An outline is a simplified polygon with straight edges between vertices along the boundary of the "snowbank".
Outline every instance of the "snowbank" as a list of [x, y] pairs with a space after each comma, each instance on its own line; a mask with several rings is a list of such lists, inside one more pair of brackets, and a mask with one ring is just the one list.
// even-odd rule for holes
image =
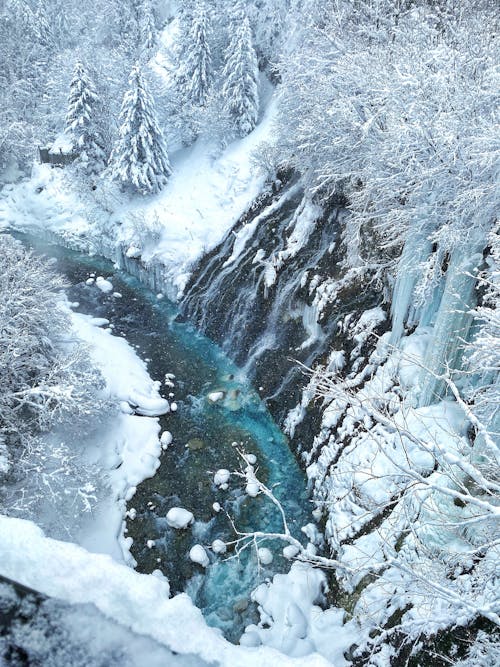
[[159, 438], [160, 426], [157, 418], [136, 416], [133, 411], [125, 409], [132, 405], [138, 414], [161, 414], [168, 410], [168, 402], [160, 397], [157, 384], [150, 378], [145, 364], [124, 339], [114, 336], [99, 327], [99, 321], [87, 315], [72, 313], [73, 328], [78, 338], [87, 344], [92, 361], [99, 369], [105, 382], [104, 396], [122, 408], [109, 422], [106, 429], [97, 438], [81, 447], [86, 460], [99, 466], [108, 477], [111, 490], [109, 497], [101, 500], [90, 520], [86, 522], [78, 539], [79, 543], [93, 552], [109, 554], [117, 560], [135, 564], [129, 552], [131, 540], [123, 537], [124, 519], [127, 501], [134, 495], [137, 485], [155, 473], [160, 463], [161, 444]]
[[129, 628], [136, 633], [147, 636], [181, 654], [196, 654], [204, 660], [223, 667], [284, 667], [288, 666], [307, 667], [326, 667], [329, 663], [317, 654], [294, 660], [270, 648], [249, 649], [230, 644], [217, 631], [207, 626], [200, 612], [184, 593], [169, 599], [169, 587], [167, 582], [154, 576], [140, 574], [104, 555], [90, 553], [77, 545], [49, 539], [31, 522], [0, 516], [0, 573], [31, 588], [72, 603], [92, 603], [109, 618]]
[[300, 657], [307, 665], [307, 656], [316, 651], [328, 658], [335, 667], [343, 667], [349, 664], [344, 658], [344, 654], [359, 638], [359, 628], [353, 620], [344, 625], [344, 609], [332, 608], [324, 611], [317, 604], [323, 600], [323, 593], [325, 586], [325, 577], [323, 573], [307, 564], [298, 562], [293, 564], [289, 574], [276, 574], [271, 582], [262, 584], [252, 593], [252, 599], [258, 603], [261, 620], [259, 625], [251, 625], [247, 627], [240, 641], [244, 646], [258, 646], [262, 643], [276, 648], [294, 657]]

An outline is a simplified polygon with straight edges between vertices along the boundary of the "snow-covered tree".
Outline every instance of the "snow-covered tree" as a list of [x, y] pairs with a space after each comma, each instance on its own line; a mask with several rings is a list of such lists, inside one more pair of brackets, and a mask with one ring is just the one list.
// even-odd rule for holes
[[197, 105], [202, 106], [206, 103], [209, 93], [213, 77], [212, 66], [212, 56], [209, 42], [210, 24], [208, 8], [204, 2], [200, 2], [194, 8], [190, 17], [191, 21], [189, 25], [186, 18], [182, 24], [187, 30], [181, 49], [179, 68], [177, 79], [179, 89], [184, 99]]
[[98, 377], [91, 369], [81, 348], [69, 346], [68, 331], [70, 327], [67, 314], [61, 306], [60, 290], [65, 286], [62, 278], [55, 273], [46, 259], [25, 250], [21, 244], [8, 235], [0, 235], [0, 313], [1, 329], [0, 340], [0, 441], [4, 437], [15, 444], [23, 443], [25, 437], [47, 429], [60, 417], [71, 414], [72, 420], [80, 414], [87, 414], [97, 402], [92, 395], [92, 385], [99, 383]]
[[104, 165], [105, 155], [102, 145], [102, 139], [99, 135], [98, 124], [98, 118], [101, 108], [101, 103], [91, 79], [83, 64], [79, 61], [75, 66], [72, 80], [70, 86], [70, 90], [66, 120], [66, 132], [73, 140], [74, 144], [82, 159], [88, 162], [91, 169], [97, 169], [99, 165]]
[[161, 129], [158, 123], [153, 98], [149, 92], [140, 68], [137, 64], [132, 70], [129, 80], [129, 87], [124, 97], [120, 117], [119, 135], [110, 159], [110, 172], [112, 179], [120, 181], [124, 186], [131, 186], [143, 194], [159, 192], [166, 183], [171, 171], [165, 140]]
[[157, 32], [155, 22], [155, 15], [151, 0], [142, 0], [138, 6], [139, 24], [141, 45], [140, 45], [146, 58], [151, 56], [157, 44]]
[[237, 134], [242, 137], [250, 133], [257, 125], [259, 107], [258, 84], [258, 65], [256, 53], [253, 45], [252, 34], [248, 18], [238, 6], [231, 24], [231, 36], [225, 55], [225, 63], [223, 71], [223, 81], [222, 94], [225, 107], [233, 121]]

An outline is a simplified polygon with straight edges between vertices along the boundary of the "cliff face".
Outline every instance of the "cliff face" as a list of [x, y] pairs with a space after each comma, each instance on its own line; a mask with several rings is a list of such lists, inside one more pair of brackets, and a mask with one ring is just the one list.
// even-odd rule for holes
[[269, 187], [229, 232], [218, 247], [200, 261], [186, 289], [181, 305], [182, 316], [193, 322], [201, 331], [220, 344], [228, 355], [245, 370], [268, 404], [277, 421], [282, 424], [289, 411], [300, 401], [301, 391], [308, 381], [301, 365], [309, 368], [326, 357], [327, 351], [349, 347], [349, 342], [338, 323], [350, 313], [353, 317], [381, 303], [382, 295], [373, 290], [357, 289], [342, 284], [343, 272], [341, 238], [345, 210], [334, 202], [322, 207], [312, 201], [299, 177], [289, 173], [283, 175]]

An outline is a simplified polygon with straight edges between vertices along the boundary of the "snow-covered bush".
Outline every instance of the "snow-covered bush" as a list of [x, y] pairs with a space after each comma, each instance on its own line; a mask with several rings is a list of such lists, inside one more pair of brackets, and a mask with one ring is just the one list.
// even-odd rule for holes
[[0, 363], [0, 432], [5, 438], [10, 448], [24, 446], [32, 435], [48, 429], [59, 420], [70, 416], [73, 422], [94, 412], [99, 403], [94, 394], [100, 384], [100, 377], [91, 367], [84, 349], [71, 339], [68, 315], [59, 295], [65, 283], [55, 272], [47, 260], [27, 250], [10, 236], [2, 235], [0, 239], [0, 312], [1, 332]]

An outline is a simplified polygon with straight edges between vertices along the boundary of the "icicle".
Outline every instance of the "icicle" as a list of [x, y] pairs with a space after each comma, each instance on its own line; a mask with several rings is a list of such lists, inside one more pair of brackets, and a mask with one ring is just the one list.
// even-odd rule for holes
[[[413, 292], [420, 274], [420, 266], [428, 257], [431, 251], [432, 245], [428, 238], [428, 229], [425, 224], [419, 229], [410, 233], [405, 243], [398, 267], [398, 272], [394, 289], [391, 310], [392, 321], [393, 325], [390, 342], [391, 345], [397, 345], [403, 333], [404, 325], [408, 320], [412, 306]], [[412, 320], [416, 319], [414, 314]]]
[[448, 370], [459, 370], [461, 365], [463, 346], [459, 341], [466, 341], [468, 336], [473, 318], [472, 311], [477, 302], [475, 290], [476, 280], [474, 272], [482, 261], [482, 257], [476, 246], [470, 255], [464, 256], [463, 251], [456, 251], [453, 255], [447, 273], [447, 277], [434, 328], [433, 336], [428, 347], [424, 360], [419, 382], [420, 387], [419, 398], [420, 407], [428, 406], [438, 401], [445, 392], [445, 384], [437, 376], [441, 375]]

